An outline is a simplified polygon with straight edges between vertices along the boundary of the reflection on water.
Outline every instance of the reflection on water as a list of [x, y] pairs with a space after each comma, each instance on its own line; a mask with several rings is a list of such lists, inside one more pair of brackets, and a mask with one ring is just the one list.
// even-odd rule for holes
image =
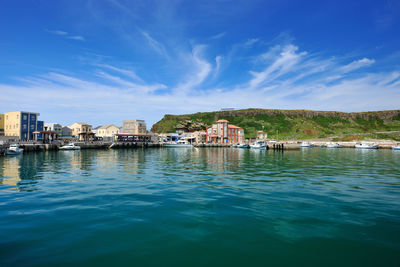
[[[0, 249], [0, 264], [22, 265], [28, 261], [33, 265], [53, 264], [67, 253], [72, 256], [65, 264], [109, 264], [101, 255], [117, 255], [125, 263], [135, 262], [139, 265], [147, 265], [149, 259], [154, 259], [153, 265], [173, 265], [177, 251], [189, 260], [184, 266], [192, 265], [190, 259], [198, 257], [198, 251], [209, 251], [202, 258], [211, 261], [225, 255], [238, 255], [233, 264], [249, 258], [264, 264], [273, 261], [279, 263], [300, 251], [311, 257], [315, 255], [302, 247], [309, 246], [319, 251], [323, 260], [342, 265], [341, 260], [351, 258], [357, 263], [367, 263], [384, 258], [391, 263], [396, 262], [400, 253], [400, 152], [387, 150], [326, 149], [317, 148], [294, 151], [272, 151], [212, 148], [156, 148], [148, 149], [92, 150], [32, 153], [17, 157], [0, 157]], [[344, 257], [329, 258], [329, 252], [344, 249], [355, 253]], [[38, 246], [51, 257], [38, 257]], [[365, 259], [365, 250], [371, 256]]]
[[[138, 149], [134, 150], [91, 150], [32, 153], [21, 156], [4, 157], [0, 159], [0, 183], [8, 186], [1, 190], [35, 190], [35, 185], [45, 176], [55, 176], [64, 174], [70, 177], [81, 178], [95, 176], [99, 174], [106, 176], [119, 176], [124, 173], [123, 178], [135, 178], [143, 179], [143, 175], [152, 170], [152, 174], [160, 175], [159, 178], [168, 177], [196, 182], [200, 179], [225, 179], [241, 181], [237, 184], [256, 182], [284, 182], [295, 178], [298, 187], [323, 185], [331, 187], [337, 190], [344, 189], [340, 186], [344, 184], [356, 190], [365, 189], [362, 184], [368, 186], [372, 178], [375, 183], [400, 186], [398, 178], [399, 154], [394, 151], [362, 150], [348, 149], [305, 149], [298, 151], [276, 151], [209, 148], [168, 148], [147, 150]], [[368, 174], [367, 180], [360, 184], [360, 178]], [[399, 190], [396, 186], [390, 190]]]

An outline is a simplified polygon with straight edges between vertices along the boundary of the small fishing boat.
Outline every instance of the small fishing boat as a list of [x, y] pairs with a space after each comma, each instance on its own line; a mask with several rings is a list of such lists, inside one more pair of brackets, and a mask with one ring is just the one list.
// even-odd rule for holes
[[329, 143], [325, 146], [328, 148], [340, 148], [343, 146], [338, 143]]
[[81, 148], [82, 147], [78, 146], [73, 143], [69, 143], [69, 144], [63, 146], [58, 149], [63, 150], [80, 150]]
[[163, 143], [163, 146], [166, 147], [193, 147], [192, 143], [191, 145], [187, 140], [177, 140], [179, 141], [174, 141]]
[[400, 150], [400, 144], [399, 142], [396, 146], [392, 146], [392, 149], [395, 150]]
[[247, 144], [239, 144], [238, 143], [237, 148], [247, 148], [245, 149], [249, 148], [249, 145]]
[[251, 145], [250, 146], [251, 149], [266, 149], [266, 146], [264, 142], [258, 141]]
[[17, 144], [11, 144], [10, 146], [5, 152], [6, 155], [18, 155], [23, 153], [23, 149], [19, 148], [19, 145]]
[[361, 142], [363, 143], [359, 143], [355, 145], [355, 148], [362, 149], [378, 149], [378, 145], [374, 144], [376, 143]]
[[300, 146], [300, 147], [307, 148], [312, 148], [314, 145], [308, 142], [302, 142]]

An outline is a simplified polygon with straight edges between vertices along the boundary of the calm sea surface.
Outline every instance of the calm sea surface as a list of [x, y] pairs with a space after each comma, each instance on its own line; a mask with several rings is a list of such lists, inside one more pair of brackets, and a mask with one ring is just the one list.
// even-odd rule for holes
[[55, 265], [67, 266], [86, 265], [179, 266], [400, 266], [400, 151], [381, 150], [329, 149], [316, 148], [283, 152], [212, 148], [194, 149], [176, 148], [162, 149], [96, 150], [45, 152], [0, 158], [0, 266], [20, 266]]

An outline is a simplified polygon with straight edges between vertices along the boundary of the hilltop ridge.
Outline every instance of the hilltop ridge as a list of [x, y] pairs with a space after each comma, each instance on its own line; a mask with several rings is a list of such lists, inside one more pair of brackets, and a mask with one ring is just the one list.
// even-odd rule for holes
[[323, 138], [331, 136], [383, 132], [400, 131], [400, 110], [393, 110], [357, 112], [320, 111], [304, 110], [257, 109], [251, 108], [247, 109], [209, 112], [200, 112], [192, 114], [174, 115], [166, 114], [163, 119], [154, 124], [151, 130], [158, 133], [165, 132], [174, 132], [177, 125], [187, 120], [191, 120], [201, 122], [206, 125], [210, 125], [214, 123], [219, 119], [227, 119], [230, 123], [244, 128], [246, 138], [252, 138], [256, 137], [256, 132], [264, 129], [271, 137], [283, 139], [298, 138]]

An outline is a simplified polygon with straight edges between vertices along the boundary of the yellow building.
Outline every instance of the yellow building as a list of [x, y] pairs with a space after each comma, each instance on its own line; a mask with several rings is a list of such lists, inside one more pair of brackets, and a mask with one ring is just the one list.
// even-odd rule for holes
[[117, 134], [119, 134], [120, 130], [121, 127], [118, 127], [112, 124], [108, 125], [105, 125], [98, 128], [97, 129], [97, 134], [96, 134], [98, 137], [107, 138], [109, 139], [114, 137]]
[[94, 133], [92, 131], [92, 125], [86, 124], [88, 123], [77, 122], [70, 126], [68, 126], [72, 131], [72, 136], [74, 136], [78, 138], [82, 141], [86, 141], [90, 140], [94, 137]]
[[4, 114], [0, 114], [0, 136], [4, 135]]
[[193, 137], [195, 143], [199, 144], [202, 143], [206, 143], [207, 137], [206, 139], [207, 135], [205, 131], [196, 131], [192, 133], [191, 132], [191, 137]]
[[19, 139], [28, 140], [33, 140], [33, 132], [39, 130], [43, 130], [43, 122], [38, 123], [38, 116], [41, 114], [33, 112], [18, 111], [16, 112], [6, 112], [4, 115], [4, 136], [12, 136]]

